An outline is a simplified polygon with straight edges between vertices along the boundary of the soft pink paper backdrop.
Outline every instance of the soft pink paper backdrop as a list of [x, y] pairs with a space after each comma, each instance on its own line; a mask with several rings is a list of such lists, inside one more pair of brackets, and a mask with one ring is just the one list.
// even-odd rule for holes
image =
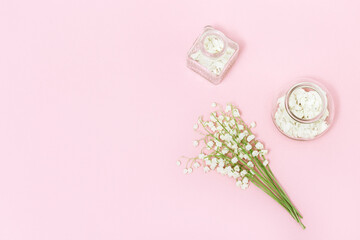
[[[217, 1], [150, 1], [82, 0], [34, 1], [2, 0], [0, 6], [0, 240], [161, 239], [327, 239], [360, 239], [359, 221], [360, 207], [358, 137], [360, 133], [359, 93], [360, 67], [360, 2], [339, 0]], [[180, 155], [195, 155], [198, 150], [192, 147], [192, 141], [196, 136], [191, 128], [198, 115], [209, 112], [211, 101], [237, 103], [247, 121], [254, 120], [259, 124], [255, 132], [271, 151], [269, 157], [274, 172], [304, 216], [305, 231], [273, 200], [254, 186], [247, 191], [241, 191], [231, 180], [214, 173], [205, 176], [200, 170], [187, 177], [175, 163]], [[309, 75], [321, 78], [334, 95], [337, 110], [334, 125], [326, 135], [313, 142], [297, 142], [286, 138], [277, 131], [270, 118], [271, 100], [281, 87], [300, 75]], [[219, 28], [235, 41], [244, 43], [243, 52], [221, 85], [214, 86], [185, 67], [186, 53], [205, 25], [212, 25]]]

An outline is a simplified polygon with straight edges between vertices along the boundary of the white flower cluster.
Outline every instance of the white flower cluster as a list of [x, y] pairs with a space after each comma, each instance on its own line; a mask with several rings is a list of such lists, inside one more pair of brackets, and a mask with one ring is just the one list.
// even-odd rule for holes
[[[264, 157], [268, 151], [264, 149], [264, 145], [255, 138], [250, 129], [256, 126], [254, 121], [248, 127], [240, 117], [240, 111], [230, 104], [225, 107], [225, 112], [219, 111], [211, 113], [210, 120], [205, 122], [201, 117], [198, 122], [193, 126], [196, 131], [199, 125], [203, 126], [206, 132], [203, 139], [194, 141], [194, 147], [199, 146], [199, 141], [203, 142], [204, 146], [201, 152], [197, 157], [190, 159], [184, 171], [185, 174], [191, 173], [194, 168], [198, 168], [202, 165], [205, 173], [214, 170], [223, 175], [225, 175], [236, 180], [236, 186], [247, 189], [252, 176], [257, 174], [258, 168], [265, 168], [269, 162]], [[216, 108], [216, 102], [211, 105]]]

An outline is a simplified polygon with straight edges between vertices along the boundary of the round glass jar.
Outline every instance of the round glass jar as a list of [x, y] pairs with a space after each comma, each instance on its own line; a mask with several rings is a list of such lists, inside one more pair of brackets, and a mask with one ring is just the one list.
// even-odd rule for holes
[[323, 85], [311, 78], [301, 78], [289, 87], [279, 93], [274, 102], [272, 113], [272, 119], [275, 125], [282, 134], [292, 139], [299, 140], [310, 140], [315, 139], [323, 135], [330, 127], [332, 123], [334, 115], [334, 107], [333, 100], [328, 90]]

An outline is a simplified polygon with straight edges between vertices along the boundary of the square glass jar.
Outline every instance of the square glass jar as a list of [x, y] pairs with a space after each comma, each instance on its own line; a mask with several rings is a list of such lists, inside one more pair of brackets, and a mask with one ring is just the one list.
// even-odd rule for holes
[[199, 74], [214, 84], [219, 84], [222, 80], [227, 72], [235, 61], [239, 53], [239, 45], [227, 37], [220, 31], [210, 26], [206, 26], [203, 32], [196, 40], [189, 51], [187, 55], [187, 66], [191, 69]]

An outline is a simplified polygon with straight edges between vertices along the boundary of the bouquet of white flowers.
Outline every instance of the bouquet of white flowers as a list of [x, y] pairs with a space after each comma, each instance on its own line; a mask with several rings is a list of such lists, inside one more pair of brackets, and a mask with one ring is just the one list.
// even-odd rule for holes
[[[192, 172], [194, 168], [203, 167], [205, 173], [211, 170], [215, 170], [221, 174], [235, 179], [237, 186], [247, 190], [250, 182], [256, 185], [286, 209], [297, 222], [305, 229], [305, 227], [301, 221], [302, 217], [272, 173], [268, 161], [265, 157], [268, 151], [264, 149], [264, 145], [259, 141], [255, 137], [250, 129], [256, 126], [254, 121], [248, 127], [241, 118], [239, 110], [233, 104], [228, 104], [224, 111], [220, 109], [211, 113], [210, 120], [206, 121], [200, 116], [198, 123], [194, 124], [194, 129], [203, 135], [202, 138], [193, 142], [194, 146], [196, 147], [203, 143], [204, 145], [199, 155], [193, 158], [187, 158], [187, 162], [183, 173], [188, 174]], [[202, 126], [205, 132], [201, 132], [199, 126]], [[211, 105], [217, 107], [216, 102]], [[177, 164], [182, 165], [179, 159]]]

